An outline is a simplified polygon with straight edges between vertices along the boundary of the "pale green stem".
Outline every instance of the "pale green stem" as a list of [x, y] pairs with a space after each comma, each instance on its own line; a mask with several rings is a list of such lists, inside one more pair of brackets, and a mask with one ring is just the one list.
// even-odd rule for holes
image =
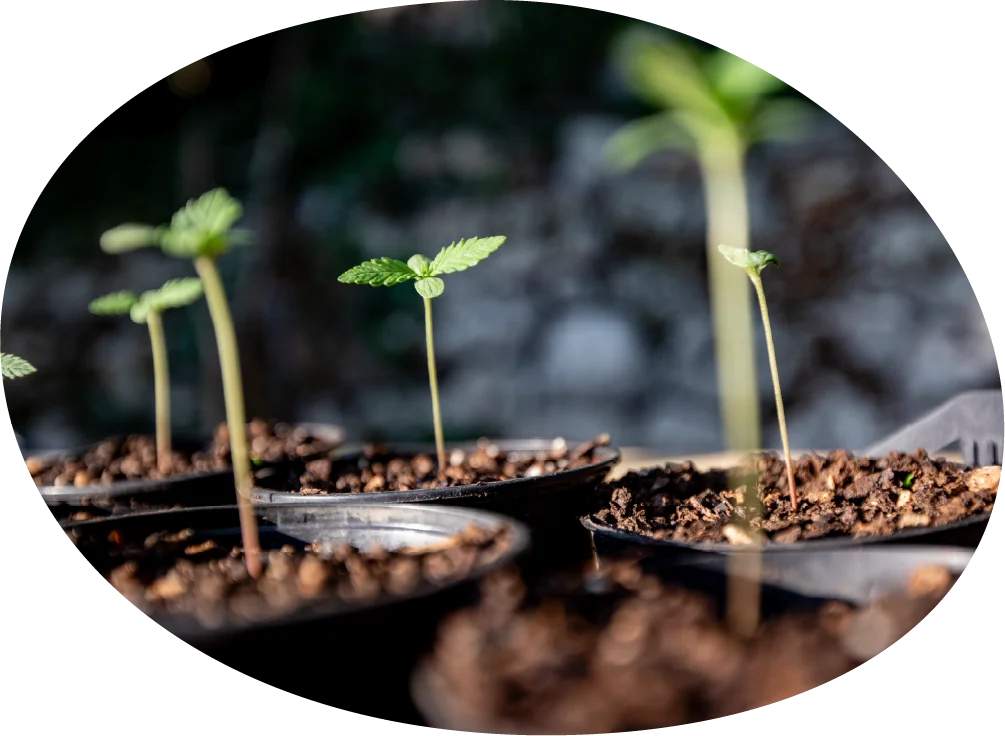
[[699, 156], [702, 168], [707, 215], [707, 254], [720, 407], [727, 448], [736, 451], [760, 450], [760, 414], [756, 375], [755, 344], [751, 327], [752, 316], [748, 285], [744, 273], [723, 259], [717, 249], [723, 243], [746, 249], [749, 243], [749, 225], [746, 186], [744, 175], [744, 147], [736, 136], [725, 130], [718, 130], [700, 139]]
[[244, 400], [238, 348], [235, 331], [225, 291], [214, 258], [200, 257], [195, 260], [195, 267], [203, 283], [205, 295], [216, 335], [223, 384], [232, 460], [246, 564], [250, 575], [256, 578], [261, 574], [260, 548], [257, 519], [251, 506], [250, 496], [253, 482], [247, 439]]
[[[702, 172], [707, 214], [707, 255], [720, 409], [727, 449], [744, 452], [761, 449], [761, 435], [756, 356], [748, 282], [743, 272], [721, 257], [717, 246], [724, 243], [741, 248], [749, 248], [749, 218], [744, 166], [745, 146], [736, 131], [729, 124], [709, 125], [694, 130]], [[745, 524], [757, 549], [731, 556], [727, 595], [727, 620], [732, 630], [742, 637], [750, 637], [758, 627], [761, 606], [760, 567], [760, 535], [756, 533], [752, 522], [762, 516], [756, 473], [741, 467], [729, 473], [730, 488], [746, 487], [744, 505], [749, 509]]]
[[159, 470], [163, 473], [169, 472], [171, 452], [170, 385], [168, 357], [161, 315], [157, 309], [151, 309], [147, 316], [147, 324], [150, 336], [153, 362], [155, 397], [155, 415], [157, 458]]
[[790, 495], [793, 512], [797, 511], [798, 505], [792, 460], [785, 418], [781, 389], [776, 360], [769, 315], [761, 278], [755, 271], [749, 271], [750, 278], [754, 285], [760, 306], [765, 335], [770, 368], [774, 387], [778, 420], [786, 463]]
[[446, 468], [442, 423], [440, 409], [433, 334], [431, 299], [423, 297], [425, 312], [425, 326], [428, 370], [433, 412], [434, 430], [439, 472], [443, 472]]

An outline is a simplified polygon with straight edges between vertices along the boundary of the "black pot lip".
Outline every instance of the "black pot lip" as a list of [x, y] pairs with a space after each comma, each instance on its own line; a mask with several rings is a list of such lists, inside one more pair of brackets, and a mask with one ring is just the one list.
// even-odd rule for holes
[[[579, 468], [563, 470], [537, 476], [442, 488], [407, 491], [385, 491], [362, 494], [341, 493], [305, 495], [291, 491], [276, 491], [259, 488], [252, 489], [252, 497], [256, 503], [271, 505], [308, 504], [315, 502], [322, 504], [361, 503], [410, 503], [394, 499], [406, 498], [424, 502], [460, 499], [476, 496], [484, 496], [497, 491], [514, 487], [530, 486], [545, 482], [592, 475], [609, 470], [621, 459], [621, 450], [615, 446], [599, 446], [593, 451], [601, 455], [600, 459]], [[538, 452], [548, 449], [556, 438], [488, 440], [505, 452]], [[387, 449], [389, 455], [436, 454], [433, 445], [418, 443], [384, 443], [379, 446]], [[364, 449], [362, 444], [341, 447], [332, 457], [333, 461], [346, 460], [361, 453]], [[448, 450], [458, 449], [469, 451], [479, 447], [479, 440], [449, 445]], [[569, 446], [575, 447], [577, 442], [568, 442]]]
[[[407, 596], [393, 596], [383, 592], [376, 598], [364, 601], [347, 601], [332, 597], [319, 600], [297, 611], [270, 620], [254, 622], [250, 621], [213, 628], [204, 627], [193, 618], [185, 616], [147, 615], [151, 620], [188, 643], [197, 644], [247, 633], [305, 623], [324, 618], [332, 618], [425, 599], [475, 581], [512, 563], [531, 548], [531, 536], [526, 524], [499, 513], [477, 509], [421, 504], [359, 504], [302, 506], [254, 505], [259, 518], [269, 514], [296, 514], [314, 510], [328, 514], [357, 514], [363, 517], [381, 510], [398, 513], [412, 511], [424, 516], [459, 517], [481, 520], [484, 524], [508, 527], [511, 535], [510, 549], [498, 559], [473, 571], [467, 576], [439, 585], [422, 585]], [[163, 517], [172, 521], [197, 514], [224, 512], [238, 513], [238, 505], [225, 505], [146, 512], [60, 524], [65, 531], [125, 523], [134, 523], [154, 517]]]
[[[84, 498], [96, 496], [114, 497], [162, 491], [172, 486], [191, 482], [225, 478], [233, 474], [233, 468], [229, 468], [199, 473], [188, 473], [161, 479], [126, 480], [107, 485], [68, 486], [42, 486], [36, 488], [47, 503], [59, 503], [78, 502]], [[338, 426], [318, 423], [286, 422], [291, 427], [304, 428], [322, 435], [328, 446], [300, 459], [312, 460], [337, 450], [345, 441], [345, 430]], [[53, 459], [82, 455], [105, 440], [69, 450], [54, 450], [33, 455], [40, 458]], [[252, 469], [256, 471], [279, 467], [290, 460], [264, 462]]]
[[[889, 535], [879, 535], [864, 537], [830, 537], [786, 543], [766, 543], [759, 548], [769, 554], [788, 552], [805, 553], [809, 551], [854, 548], [865, 546], [896, 544], [898, 540], [904, 540], [986, 524], [992, 512], [988, 512], [971, 516], [943, 525], [931, 527], [919, 527], [901, 530]], [[743, 546], [720, 542], [710, 543], [681, 542], [657, 538], [622, 530], [598, 520], [594, 513], [580, 517], [580, 523], [593, 534], [610, 537], [626, 543], [651, 547], [660, 547], [718, 554], [735, 553], [743, 550]], [[953, 462], [949, 464], [962, 468], [968, 468], [962, 463]], [[762, 453], [770, 453], [775, 451], [763, 449]], [[658, 465], [650, 469], [658, 469]]]

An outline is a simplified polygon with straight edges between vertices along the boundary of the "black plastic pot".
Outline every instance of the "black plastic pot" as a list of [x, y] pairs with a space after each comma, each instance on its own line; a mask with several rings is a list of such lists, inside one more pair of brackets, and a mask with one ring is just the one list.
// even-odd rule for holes
[[[485, 528], [508, 527], [512, 544], [510, 551], [497, 561], [471, 573], [467, 578], [436, 587], [426, 584], [406, 597], [385, 596], [366, 602], [350, 603], [335, 597], [320, 600], [283, 619], [208, 629], [190, 616], [154, 616], [154, 620], [198, 650], [251, 677], [300, 696], [349, 711], [407, 723], [422, 723], [408, 695], [409, 675], [417, 659], [431, 646], [437, 623], [451, 611], [475, 600], [478, 578], [518, 558], [529, 546], [529, 536], [522, 524], [495, 514], [472, 510], [406, 505], [297, 506], [258, 508], [262, 547], [270, 549], [316, 541], [351, 544], [363, 550], [377, 544], [389, 549], [435, 543], [456, 534], [472, 523]], [[139, 514], [67, 524], [64, 528], [77, 539], [82, 553], [105, 577], [118, 562], [108, 555], [107, 537], [114, 529], [123, 540], [142, 539], [154, 532], [194, 529], [193, 544], [201, 537], [240, 544], [237, 507], [218, 507]]]
[[[955, 548], [912, 546], [906, 547], [884, 546], [854, 549], [805, 551], [797, 554], [778, 554], [762, 558], [762, 617], [769, 619], [788, 613], [817, 610], [824, 602], [838, 600], [859, 606], [902, 588], [911, 574], [923, 566], [945, 567], [953, 574], [961, 574], [972, 556], [972, 551]], [[495, 722], [487, 719], [474, 707], [460, 700], [426, 663], [422, 661], [412, 675], [413, 699], [427, 724], [435, 728], [484, 733], [537, 733], [532, 724]], [[716, 554], [682, 559], [656, 555], [638, 562], [644, 570], [670, 584], [675, 584], [707, 594], [716, 604], [721, 616], [725, 608], [727, 572], [727, 558]], [[605, 595], [604, 586], [589, 587], [581, 588], [580, 595]]]
[[[980, 514], [941, 526], [905, 529], [889, 535], [862, 537], [831, 537], [788, 543], [768, 543], [761, 548], [769, 555], [785, 551], [836, 550], [855, 549], [880, 545], [923, 545], [931, 547], [947, 546], [976, 549], [986, 529], [990, 514]], [[590, 533], [596, 554], [603, 556], [637, 556], [643, 549], [647, 555], [653, 553], [675, 556], [703, 553], [724, 553], [737, 551], [737, 546], [726, 543], [691, 543], [660, 539], [619, 529], [596, 518], [592, 512], [579, 520]]]
[[[85, 511], [94, 516], [108, 516], [145, 511], [165, 510], [180, 507], [223, 506], [234, 503], [233, 471], [229, 468], [218, 471], [180, 475], [165, 479], [122, 481], [110, 485], [98, 484], [83, 486], [44, 486], [37, 489], [58, 520], [65, 521], [78, 512]], [[295, 425], [306, 429], [313, 436], [325, 441], [325, 447], [300, 460], [309, 460], [330, 452], [344, 441], [344, 433], [341, 428], [329, 425], [308, 423]], [[68, 451], [56, 451], [39, 455], [46, 460], [81, 456], [94, 446]], [[276, 470], [294, 460], [262, 463], [256, 471], [256, 476], [267, 470]], [[190, 451], [206, 449], [194, 443], [177, 443], [177, 447]]]
[[[833, 537], [787, 543], [767, 543], [761, 548], [767, 556], [789, 552], [837, 551], [854, 550], [892, 545], [914, 545], [955, 547], [972, 550], [976, 548], [985, 531], [990, 514], [983, 514], [938, 527], [905, 529], [890, 535], [863, 537]], [[650, 536], [624, 531], [588, 515], [581, 518], [581, 524], [591, 534], [596, 554], [602, 557], [632, 557], [655, 554], [673, 557], [690, 556], [703, 553], [724, 554], [738, 551], [738, 547], [727, 543], [689, 543], [658, 539]]]
[[[527, 524], [534, 537], [533, 558], [554, 565], [577, 565], [591, 558], [590, 538], [578, 522], [579, 516], [595, 509], [600, 500], [597, 487], [620, 459], [619, 449], [611, 447], [599, 447], [595, 451], [599, 459], [583, 467], [539, 476], [472, 485], [410, 491], [393, 491], [351, 494], [305, 495], [288, 490], [297, 481], [278, 474], [262, 482], [251, 494], [255, 503], [266, 505], [298, 505], [380, 503], [436, 504], [482, 509], [509, 516]], [[543, 439], [526, 440], [501, 440], [494, 443], [505, 453], [534, 453], [548, 450], [552, 441]], [[408, 457], [422, 453], [435, 455], [435, 449], [427, 445], [390, 445], [386, 457]], [[340, 466], [347, 469], [356, 465], [362, 457], [361, 448], [343, 448], [338, 452], [332, 473], [337, 473]], [[466, 452], [475, 448], [473, 444], [459, 446]]]

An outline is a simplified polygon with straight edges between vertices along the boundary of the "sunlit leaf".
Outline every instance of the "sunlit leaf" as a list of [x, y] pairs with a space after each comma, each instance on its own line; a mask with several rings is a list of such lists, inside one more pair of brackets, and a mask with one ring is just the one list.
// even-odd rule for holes
[[417, 278], [417, 274], [406, 263], [390, 258], [380, 258], [365, 262], [350, 269], [337, 278], [341, 283], [366, 284], [373, 286], [391, 286]]
[[429, 266], [429, 274], [434, 276], [462, 271], [475, 265], [499, 248], [506, 240], [506, 236], [491, 236], [493, 237], [464, 239], [445, 247], [440, 251]]

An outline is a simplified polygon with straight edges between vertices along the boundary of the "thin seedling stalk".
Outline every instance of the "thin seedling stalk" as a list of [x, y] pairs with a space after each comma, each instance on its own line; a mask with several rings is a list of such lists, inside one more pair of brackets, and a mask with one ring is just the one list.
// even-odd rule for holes
[[425, 326], [427, 359], [434, 425], [434, 432], [437, 455], [438, 468], [440, 473], [444, 472], [446, 468], [444, 442], [439, 398], [433, 334], [431, 299], [424, 297]]
[[253, 480], [247, 442], [245, 412], [242, 380], [237, 342], [232, 318], [226, 295], [215, 260], [211, 257], [201, 256], [194, 260], [195, 268], [202, 281], [217, 341], [224, 392], [233, 466], [246, 564], [250, 575], [255, 579], [261, 575], [260, 547], [257, 520], [251, 505], [251, 492]]
[[158, 468], [162, 474], [169, 472], [172, 447], [171, 438], [170, 401], [170, 382], [167, 350], [160, 310], [150, 309], [146, 319], [150, 337], [153, 363], [155, 398], [155, 430]]
[[758, 298], [766, 339], [767, 350], [773, 383], [780, 431], [786, 464], [790, 496], [793, 512], [797, 511], [798, 503], [791, 452], [784, 413], [784, 409], [768, 309], [760, 275], [754, 271], [750, 271], [750, 277], [753, 283]]

